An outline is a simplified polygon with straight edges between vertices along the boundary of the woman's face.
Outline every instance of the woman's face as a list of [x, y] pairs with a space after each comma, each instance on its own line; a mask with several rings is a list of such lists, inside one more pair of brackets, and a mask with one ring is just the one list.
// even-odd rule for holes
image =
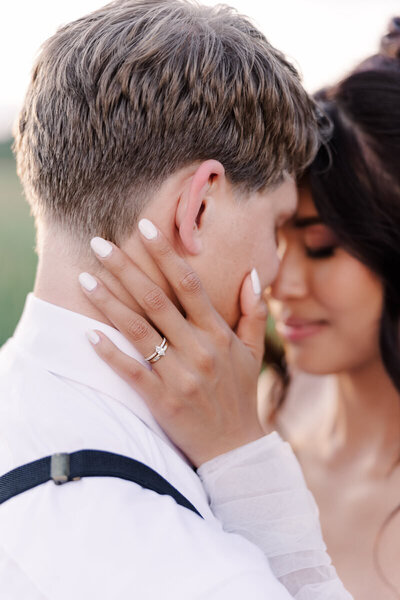
[[278, 236], [281, 263], [279, 273], [271, 289], [271, 311], [277, 323], [277, 329], [284, 339], [287, 350], [289, 363], [304, 371], [316, 374], [339, 373], [364, 368], [373, 361], [380, 360], [379, 343], [379, 325], [383, 302], [383, 290], [381, 282], [369, 269], [343, 249], [332, 231], [320, 221], [309, 190], [302, 188], [299, 192], [299, 204], [296, 216], [280, 230]]

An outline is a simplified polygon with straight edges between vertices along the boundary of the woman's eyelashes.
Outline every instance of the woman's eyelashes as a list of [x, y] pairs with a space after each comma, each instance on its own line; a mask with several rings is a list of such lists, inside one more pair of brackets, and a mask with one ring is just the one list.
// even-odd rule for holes
[[313, 248], [305, 246], [305, 250], [307, 257], [314, 259], [321, 259], [333, 257], [337, 246], [331, 246], [315, 247]]

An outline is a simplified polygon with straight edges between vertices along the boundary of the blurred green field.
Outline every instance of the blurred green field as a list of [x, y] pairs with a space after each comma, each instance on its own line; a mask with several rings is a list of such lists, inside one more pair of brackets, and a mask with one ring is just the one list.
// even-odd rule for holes
[[2, 142], [0, 146], [0, 346], [12, 335], [22, 311], [26, 294], [32, 290], [37, 259], [34, 249], [35, 242], [34, 225], [28, 206], [24, 198], [21, 186], [17, 177], [15, 163], [11, 149], [11, 142]]

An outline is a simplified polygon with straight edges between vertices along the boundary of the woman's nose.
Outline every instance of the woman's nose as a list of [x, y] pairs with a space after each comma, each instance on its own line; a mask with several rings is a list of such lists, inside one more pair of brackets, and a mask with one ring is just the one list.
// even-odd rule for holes
[[280, 264], [277, 276], [271, 287], [271, 294], [273, 298], [283, 301], [292, 298], [300, 298], [306, 296], [308, 287], [305, 264], [299, 251], [287, 249], [283, 255]]

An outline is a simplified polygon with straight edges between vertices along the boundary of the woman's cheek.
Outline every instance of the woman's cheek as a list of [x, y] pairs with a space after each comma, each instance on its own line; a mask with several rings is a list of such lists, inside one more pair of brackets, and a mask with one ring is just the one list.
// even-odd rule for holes
[[331, 355], [337, 359], [341, 370], [354, 366], [369, 360], [379, 354], [379, 325], [382, 313], [383, 299], [383, 288], [381, 282], [367, 267], [343, 251], [342, 255], [335, 256], [318, 270], [315, 274], [320, 296], [319, 302], [324, 306], [326, 319], [330, 322], [332, 336], [330, 350]]
[[356, 259], [342, 250], [337, 250], [336, 255], [329, 259], [322, 261], [313, 268], [313, 282], [314, 292], [318, 297], [319, 302], [330, 311], [337, 312], [358, 311], [368, 298], [368, 302], [375, 303], [377, 296], [381, 295], [381, 287], [377, 279], [371, 271]]

